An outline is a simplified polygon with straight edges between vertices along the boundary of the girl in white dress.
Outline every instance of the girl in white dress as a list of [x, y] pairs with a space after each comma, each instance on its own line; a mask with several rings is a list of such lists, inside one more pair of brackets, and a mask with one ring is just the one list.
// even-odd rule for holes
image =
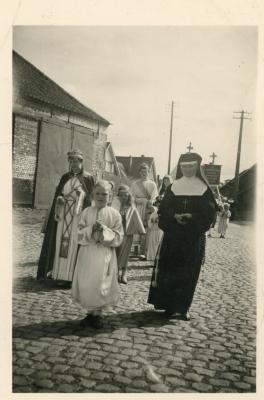
[[[163, 231], [159, 228], [158, 223], [158, 211], [157, 207], [153, 207], [153, 212], [150, 216], [148, 223], [148, 228], [146, 238], [146, 259], [149, 261], [154, 261], [156, 256], [159, 245], [163, 235]], [[156, 202], [155, 205], [158, 205], [158, 202]]]
[[[156, 184], [153, 180], [149, 179], [149, 174], [150, 170], [148, 165], [146, 163], [142, 163], [139, 167], [140, 178], [132, 183], [131, 188], [131, 194], [135, 200], [135, 204], [143, 223], [146, 229], [148, 225], [148, 220], [150, 215], [149, 211], [154, 201], [158, 195], [158, 190]], [[145, 235], [134, 235], [134, 243], [140, 246], [140, 259], [145, 259]]]
[[219, 214], [218, 231], [219, 234], [220, 232], [220, 238], [225, 238], [226, 233], [229, 223], [229, 219], [231, 216], [230, 207], [229, 203], [224, 203], [223, 207]]
[[100, 181], [94, 186], [93, 195], [93, 205], [87, 208], [82, 212], [80, 221], [77, 232], [77, 240], [80, 245], [72, 286], [72, 294], [75, 300], [79, 302], [88, 312], [87, 316], [81, 322], [81, 326], [91, 325], [95, 328], [100, 328], [102, 325], [102, 310], [108, 306], [115, 305], [119, 299], [119, 287], [117, 277], [117, 262], [115, 248], [121, 245], [123, 238], [123, 232], [121, 216], [118, 211], [107, 205], [111, 188], [107, 181]]
[[145, 234], [145, 230], [142, 221], [138, 212], [134, 205], [132, 197], [128, 186], [121, 184], [118, 189], [118, 197], [115, 197], [112, 203], [112, 207], [118, 210], [122, 218], [122, 222], [124, 231], [124, 239], [121, 246], [117, 250], [117, 260], [119, 269], [121, 273], [119, 280], [120, 283], [126, 284], [128, 283], [126, 275], [127, 267], [133, 239], [133, 234]]

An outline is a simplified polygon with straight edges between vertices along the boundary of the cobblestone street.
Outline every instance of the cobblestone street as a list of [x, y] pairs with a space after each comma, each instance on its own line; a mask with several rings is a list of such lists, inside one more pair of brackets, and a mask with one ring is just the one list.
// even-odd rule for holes
[[62, 290], [35, 280], [38, 259], [43, 236], [40, 232], [44, 212], [26, 209], [14, 209], [14, 245], [13, 334], [13, 392], [20, 392], [234, 392], [255, 392], [255, 335], [256, 331], [255, 310], [255, 271], [253, 229], [251, 225], [230, 224], [226, 239], [219, 239], [217, 232], [213, 233], [214, 237], [207, 239], [206, 262], [203, 268], [190, 312], [192, 317], [189, 322], [165, 319], [162, 313], [154, 312], [153, 307], [146, 303], [152, 269], [147, 263], [129, 262], [128, 285], [121, 285], [121, 298], [118, 307], [105, 313], [104, 328], [96, 331], [91, 328], [81, 329], [78, 322], [85, 316], [85, 310], [72, 300], [70, 290]]

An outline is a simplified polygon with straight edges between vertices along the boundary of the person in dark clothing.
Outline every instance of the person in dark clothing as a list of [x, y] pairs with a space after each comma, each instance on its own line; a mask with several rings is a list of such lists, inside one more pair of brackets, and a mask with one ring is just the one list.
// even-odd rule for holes
[[189, 312], [201, 268], [204, 261], [205, 251], [205, 233], [209, 228], [215, 217], [217, 206], [214, 196], [201, 169], [202, 158], [197, 153], [187, 153], [181, 155], [177, 166], [176, 179], [166, 191], [159, 208], [159, 227], [163, 230], [164, 234], [155, 262], [148, 299], [148, 303], [153, 304], [156, 310], [165, 310], [166, 316], [186, 320], [190, 319]]
[[164, 195], [167, 188], [168, 187], [171, 185], [173, 180], [172, 180], [171, 176], [167, 174], [163, 177], [161, 186], [159, 190], [159, 196], [162, 198]]
[[45, 280], [49, 276], [59, 284], [63, 284], [66, 287], [70, 287], [73, 277], [78, 249], [78, 245], [75, 237], [81, 211], [91, 204], [91, 195], [94, 184], [94, 180], [92, 176], [83, 170], [83, 154], [79, 149], [68, 151], [69, 171], [62, 176], [56, 189], [48, 219], [38, 265], [37, 276], [37, 280]]

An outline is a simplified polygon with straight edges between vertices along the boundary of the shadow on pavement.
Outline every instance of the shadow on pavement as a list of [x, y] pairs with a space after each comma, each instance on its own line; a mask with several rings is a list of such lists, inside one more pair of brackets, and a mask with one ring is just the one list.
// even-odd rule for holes
[[129, 265], [128, 264], [127, 270], [147, 270], [152, 271], [153, 267], [153, 265], [145, 266]]
[[57, 285], [54, 280], [50, 279], [48, 279], [44, 281], [38, 281], [35, 277], [31, 275], [27, 275], [27, 276], [16, 278], [14, 278], [13, 284], [13, 288], [16, 293], [29, 292], [47, 292], [55, 290], [64, 290], [66, 289], [62, 287]]
[[[36, 280], [35, 276], [28, 275], [18, 278], [14, 278], [13, 285], [14, 292], [18, 293], [31, 292], [47, 292], [57, 290], [70, 290], [58, 285], [54, 280], [48, 279], [44, 281], [40, 281]], [[151, 273], [137, 276], [130, 276], [127, 281], [143, 281], [150, 282], [151, 278]]]
[[103, 321], [103, 328], [96, 330], [90, 327], [82, 328], [79, 326], [80, 320], [61, 320], [53, 322], [48, 322], [34, 323], [29, 325], [13, 327], [13, 338], [36, 339], [42, 337], [51, 337], [58, 338], [61, 336], [71, 336], [90, 337], [103, 332], [108, 332], [110, 333], [116, 330], [123, 328], [158, 327], [168, 324], [168, 320], [164, 317], [163, 313], [157, 312], [151, 310], [148, 311], [114, 314], [104, 316]]
[[129, 285], [129, 281], [145, 281], [150, 282], [151, 278], [151, 272], [150, 274], [146, 274], [138, 276], [129, 276], [128, 279], [128, 283]]
[[28, 267], [37, 266], [38, 262], [37, 260], [33, 261], [29, 261], [20, 263], [16, 263], [15, 267], [17, 268], [24, 267]]

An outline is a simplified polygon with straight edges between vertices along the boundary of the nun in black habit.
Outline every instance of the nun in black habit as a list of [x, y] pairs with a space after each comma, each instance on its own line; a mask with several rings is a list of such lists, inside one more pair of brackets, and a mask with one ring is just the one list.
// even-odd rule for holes
[[205, 233], [209, 228], [214, 219], [217, 208], [216, 201], [207, 181], [201, 170], [201, 156], [195, 153], [187, 153], [181, 155], [177, 166], [176, 179], [167, 189], [159, 209], [159, 227], [163, 230], [164, 234], [155, 262], [148, 299], [148, 303], [153, 304], [156, 310], [165, 310], [167, 317], [186, 320], [190, 319], [189, 312], [201, 268], [204, 261], [205, 249]]

